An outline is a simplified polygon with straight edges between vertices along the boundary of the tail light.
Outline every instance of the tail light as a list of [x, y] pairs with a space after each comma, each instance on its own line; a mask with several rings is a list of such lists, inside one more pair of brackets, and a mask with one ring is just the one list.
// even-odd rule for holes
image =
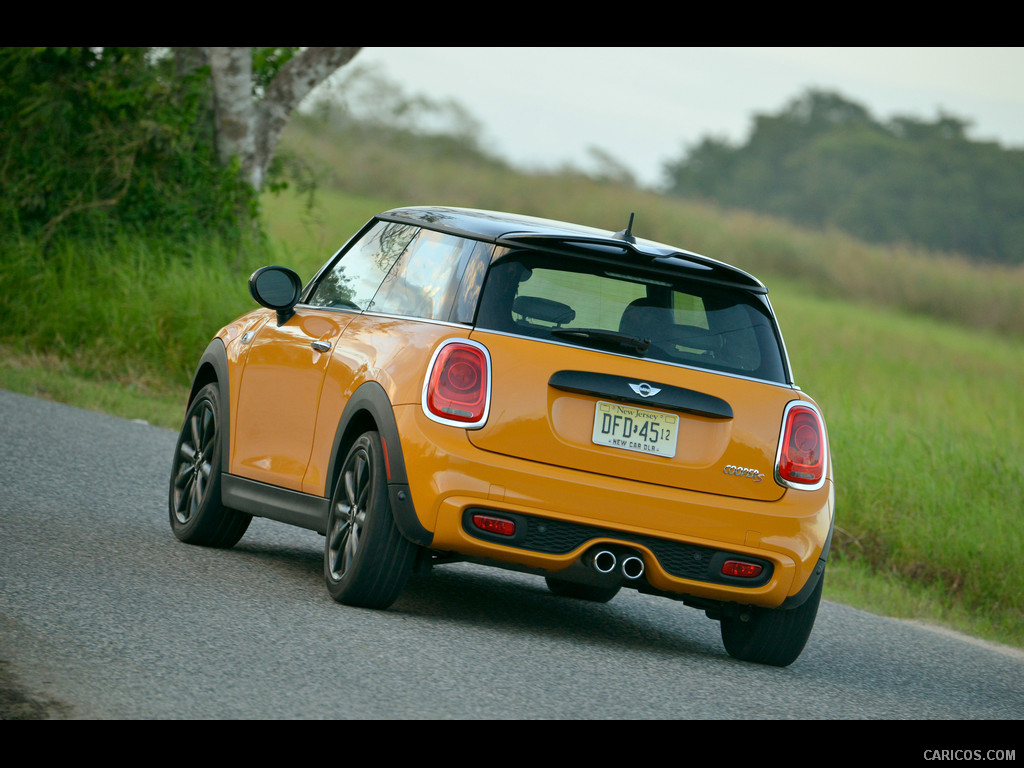
[[813, 490], [821, 487], [824, 482], [828, 453], [824, 423], [819, 411], [809, 403], [797, 401], [789, 404], [785, 412], [776, 465], [776, 478], [780, 484], [788, 487]]
[[488, 417], [490, 388], [490, 359], [487, 350], [479, 343], [463, 339], [452, 339], [442, 343], [435, 352], [426, 377], [422, 398], [422, 407], [429, 418], [443, 424], [468, 428], [482, 427]]

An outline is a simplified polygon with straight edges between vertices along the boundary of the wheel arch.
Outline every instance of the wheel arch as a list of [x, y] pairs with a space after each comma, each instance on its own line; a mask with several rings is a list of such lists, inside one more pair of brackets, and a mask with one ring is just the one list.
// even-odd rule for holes
[[434, 535], [420, 523], [412, 502], [398, 428], [390, 399], [383, 387], [373, 380], [361, 385], [349, 400], [340, 418], [334, 439], [327, 471], [327, 483], [324, 494], [328, 499], [332, 498], [339, 475], [340, 469], [351, 446], [359, 436], [368, 431], [377, 431], [382, 438], [387, 467], [387, 481], [392, 511], [399, 530], [406, 538], [421, 546], [429, 546]]
[[211, 382], [217, 385], [222, 411], [219, 415], [221, 420], [223, 435], [221, 442], [222, 466], [225, 470], [229, 466], [230, 454], [230, 416], [231, 412], [230, 401], [229, 372], [226, 348], [222, 339], [215, 337], [208, 345], [197, 365], [186, 405], [186, 412], [200, 390]]

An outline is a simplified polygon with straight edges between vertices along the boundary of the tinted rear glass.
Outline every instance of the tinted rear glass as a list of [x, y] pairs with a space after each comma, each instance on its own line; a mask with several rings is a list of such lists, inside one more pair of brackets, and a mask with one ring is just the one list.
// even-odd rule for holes
[[626, 266], [596, 266], [585, 261], [531, 252], [520, 252], [504, 256], [491, 267], [486, 279], [477, 320], [477, 327], [662, 361], [785, 383], [783, 359], [771, 314], [761, 300], [745, 291], [659, 273], [646, 274]]

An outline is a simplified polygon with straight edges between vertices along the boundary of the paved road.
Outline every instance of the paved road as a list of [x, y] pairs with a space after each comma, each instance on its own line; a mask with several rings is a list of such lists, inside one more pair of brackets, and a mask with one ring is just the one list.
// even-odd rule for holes
[[788, 669], [777, 669], [737, 662], [725, 655], [715, 623], [675, 602], [626, 592], [604, 606], [553, 598], [539, 578], [466, 565], [449, 566], [412, 582], [391, 610], [380, 612], [341, 607], [329, 599], [321, 580], [321, 536], [259, 519], [234, 549], [221, 552], [180, 544], [165, 520], [165, 484], [176, 434], [167, 430], [0, 391], [0, 653], [0, 673], [23, 704], [56, 717], [110, 719], [261, 718], [774, 719], [1019, 719], [1024, 717], [1024, 654], [825, 602], [804, 655]]

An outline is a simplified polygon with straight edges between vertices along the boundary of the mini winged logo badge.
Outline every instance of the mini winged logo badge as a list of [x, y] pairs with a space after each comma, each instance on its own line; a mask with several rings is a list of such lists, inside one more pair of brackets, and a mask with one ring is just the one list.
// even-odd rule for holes
[[661, 388], [654, 387], [644, 381], [643, 383], [638, 384], [628, 383], [629, 387], [637, 394], [643, 397], [650, 397], [655, 395], [661, 391]]

